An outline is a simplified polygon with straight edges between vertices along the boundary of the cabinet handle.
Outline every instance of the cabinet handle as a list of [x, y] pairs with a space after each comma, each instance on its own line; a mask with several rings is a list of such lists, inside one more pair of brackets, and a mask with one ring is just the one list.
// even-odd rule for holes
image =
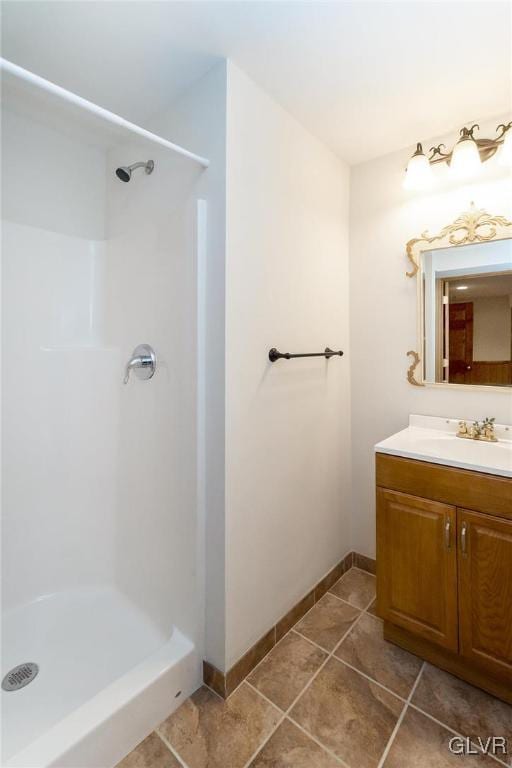
[[463, 554], [467, 554], [467, 523], [463, 521], [461, 531], [461, 550]]
[[450, 549], [451, 545], [451, 520], [449, 517], [445, 523], [445, 544], [447, 549]]

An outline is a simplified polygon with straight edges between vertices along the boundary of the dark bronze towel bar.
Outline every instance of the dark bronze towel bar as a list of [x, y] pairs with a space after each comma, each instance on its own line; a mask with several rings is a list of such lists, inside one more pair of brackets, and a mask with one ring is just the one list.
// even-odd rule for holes
[[343, 356], [343, 351], [336, 351], [332, 350], [327, 346], [323, 352], [313, 353], [301, 353], [297, 354], [287, 353], [281, 353], [275, 348], [270, 349], [268, 356], [270, 361], [274, 362], [280, 359], [287, 359], [309, 357], [316, 357], [321, 356], [327, 359], [333, 356]]

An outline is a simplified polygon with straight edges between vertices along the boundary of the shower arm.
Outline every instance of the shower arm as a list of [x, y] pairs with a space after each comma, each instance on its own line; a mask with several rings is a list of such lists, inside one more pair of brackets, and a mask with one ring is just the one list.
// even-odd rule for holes
[[130, 170], [134, 170], [138, 168], [144, 167], [145, 169], [147, 166], [147, 162], [141, 161], [134, 163], [129, 166]]

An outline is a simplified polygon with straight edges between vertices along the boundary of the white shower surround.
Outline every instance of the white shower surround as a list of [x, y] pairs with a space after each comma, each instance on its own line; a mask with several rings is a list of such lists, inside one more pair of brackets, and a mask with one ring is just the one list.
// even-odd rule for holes
[[[202, 169], [189, 160], [140, 139], [114, 147], [111, 134], [98, 142], [99, 127], [90, 142], [76, 137], [64, 120], [55, 131], [51, 111], [25, 115], [17, 102], [15, 113], [4, 106], [3, 306], [4, 360], [16, 359], [16, 366], [4, 365], [4, 470], [2, 675], [16, 664], [33, 660], [41, 666], [38, 677], [22, 690], [2, 694], [4, 766], [76, 768], [113, 766], [200, 684], [203, 630], [200, 555], [201, 535], [196, 500], [197, 262], [197, 188]], [[159, 361], [156, 377], [147, 383], [134, 378], [123, 387], [123, 366], [137, 343], [153, 344]], [[152, 156], [156, 165], [153, 176], [135, 175], [131, 184], [122, 184], [113, 176], [116, 166]]]

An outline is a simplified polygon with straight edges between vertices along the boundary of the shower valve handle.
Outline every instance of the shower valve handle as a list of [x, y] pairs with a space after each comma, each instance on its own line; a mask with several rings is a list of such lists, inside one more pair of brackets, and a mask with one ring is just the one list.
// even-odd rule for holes
[[131, 357], [126, 366], [124, 380], [124, 384], [128, 383], [131, 371], [133, 370], [138, 379], [145, 380], [152, 378], [155, 372], [157, 360], [156, 355], [152, 347], [147, 344], [140, 344], [134, 349]]

